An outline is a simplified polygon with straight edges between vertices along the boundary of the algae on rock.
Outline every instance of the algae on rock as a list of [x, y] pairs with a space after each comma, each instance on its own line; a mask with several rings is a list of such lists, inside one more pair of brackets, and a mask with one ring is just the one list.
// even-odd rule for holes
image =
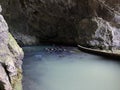
[[[15, 40], [9, 32], [8, 30], [8, 26], [2, 15], [0, 13], [0, 90], [22, 90], [22, 82], [21, 84], [22, 78], [22, 68], [21, 70], [23, 56], [24, 54], [22, 50], [19, 46]], [[19, 87], [19, 89], [17, 88], [15, 87]]]

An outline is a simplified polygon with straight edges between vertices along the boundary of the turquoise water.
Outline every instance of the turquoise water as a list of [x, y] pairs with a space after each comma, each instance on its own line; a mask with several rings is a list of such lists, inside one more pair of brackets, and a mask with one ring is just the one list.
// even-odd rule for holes
[[25, 47], [23, 48], [25, 52], [25, 57], [23, 61], [23, 76], [24, 74], [23, 83], [23, 89], [26, 90], [120, 90], [120, 63], [119, 61], [111, 60], [98, 56], [93, 55], [78, 51], [76, 47], [67, 47], [47, 46], [40, 46], [38, 47]]

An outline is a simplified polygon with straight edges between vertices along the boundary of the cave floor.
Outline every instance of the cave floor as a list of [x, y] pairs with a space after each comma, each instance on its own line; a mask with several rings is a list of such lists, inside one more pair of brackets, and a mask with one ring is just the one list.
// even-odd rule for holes
[[25, 56], [23, 62], [23, 89], [26, 90], [120, 90], [120, 62], [118, 61], [106, 59], [106, 58], [89, 54], [82, 52], [77, 49], [77, 47], [49, 46], [33, 46], [29, 47], [23, 47], [24, 53], [25, 51]]

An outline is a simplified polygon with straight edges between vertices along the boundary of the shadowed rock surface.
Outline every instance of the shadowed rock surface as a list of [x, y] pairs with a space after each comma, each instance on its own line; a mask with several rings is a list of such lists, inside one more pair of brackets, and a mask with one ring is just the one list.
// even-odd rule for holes
[[0, 0], [4, 8], [3, 13], [5, 16], [10, 26], [10, 30], [11, 32], [17, 40], [20, 45], [34, 45], [39, 44], [45, 42], [55, 43], [64, 44], [80, 44], [84, 46], [102, 49], [119, 49], [120, 43], [120, 0], [4, 0]]
[[[21, 82], [22, 76], [21, 74], [22, 72], [21, 68], [23, 56], [23, 52], [21, 48], [20, 48], [15, 40], [9, 32], [8, 30], [8, 26], [2, 15], [0, 13], [0, 90], [21, 90], [22, 88]], [[2, 10], [2, 9], [0, 10], [1, 12]]]

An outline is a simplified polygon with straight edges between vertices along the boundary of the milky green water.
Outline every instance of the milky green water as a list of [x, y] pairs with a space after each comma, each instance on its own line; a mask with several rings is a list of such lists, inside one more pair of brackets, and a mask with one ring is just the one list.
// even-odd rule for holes
[[[23, 86], [24, 90], [120, 90], [120, 63], [119, 61], [111, 60], [98, 56], [93, 55], [78, 51], [76, 47], [66, 47], [44, 46], [40, 46], [38, 47], [25, 47], [23, 48], [25, 52], [25, 57], [23, 61], [23, 73], [24, 77], [23, 82]], [[54, 50], [52, 49], [53, 47], [54, 49]]]

